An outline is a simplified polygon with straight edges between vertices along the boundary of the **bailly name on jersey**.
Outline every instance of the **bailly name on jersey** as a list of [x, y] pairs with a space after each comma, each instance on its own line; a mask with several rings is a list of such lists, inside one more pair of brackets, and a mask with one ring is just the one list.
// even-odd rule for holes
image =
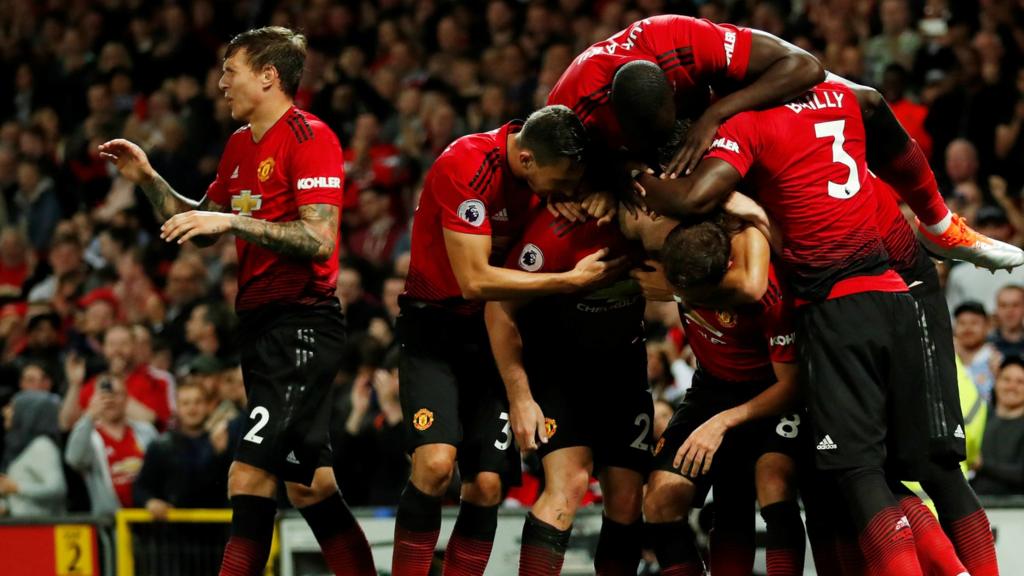
[[843, 99], [845, 95], [837, 91], [822, 91], [820, 92], [812, 91], [784, 105], [798, 115], [803, 109], [814, 110], [833, 108], [841, 108]]

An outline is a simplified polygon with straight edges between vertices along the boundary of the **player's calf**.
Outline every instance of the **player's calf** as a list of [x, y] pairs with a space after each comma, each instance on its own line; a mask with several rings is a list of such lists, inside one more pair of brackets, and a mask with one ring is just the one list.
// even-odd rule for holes
[[755, 466], [756, 486], [762, 517], [766, 523], [767, 541], [767, 566], [769, 576], [785, 576], [802, 574], [805, 552], [805, 532], [796, 498], [796, 464], [791, 457], [780, 453], [772, 452], [760, 456]]
[[287, 481], [286, 488], [289, 499], [301, 513], [319, 543], [326, 562], [330, 570], [337, 575], [372, 576], [376, 573], [370, 548], [363, 532], [339, 492], [333, 470], [329, 467], [320, 467], [315, 471], [313, 480], [310, 486]]
[[595, 556], [595, 571], [598, 576], [635, 576], [641, 554], [643, 525], [641, 519], [643, 500], [643, 476], [637, 471], [625, 468], [606, 467], [599, 476], [602, 488], [604, 511], [601, 530]]
[[523, 529], [519, 574], [523, 576], [537, 576], [560, 573], [575, 513], [588, 487], [592, 468], [592, 455], [590, 449], [585, 447], [571, 447], [557, 450], [543, 457], [545, 488], [530, 512]]
[[644, 497], [645, 539], [654, 551], [656, 555], [663, 574], [669, 576], [701, 576], [704, 572], [704, 566], [694, 543], [694, 534], [687, 521], [687, 515], [692, 504], [695, 488], [692, 482], [677, 474], [656, 469], [649, 478], [647, 492]]
[[446, 444], [425, 444], [416, 448], [412, 456], [412, 469], [410, 479], [401, 495], [396, 515], [395, 540], [392, 563], [394, 576], [426, 576], [429, 571], [438, 538], [441, 520], [441, 497], [447, 490], [454, 472], [456, 447]]
[[472, 481], [463, 483], [461, 490], [461, 502], [458, 517], [445, 551], [444, 568], [444, 576], [478, 576], [483, 574], [489, 559], [497, 526], [497, 515], [502, 493], [502, 484], [500, 476], [493, 472], [479, 472]]
[[276, 478], [268, 472], [236, 460], [229, 469], [228, 484], [231, 507], [233, 512], [229, 539], [225, 549], [220, 572], [220, 576], [254, 576], [262, 572], [269, 555], [277, 506], [273, 497], [276, 490]]

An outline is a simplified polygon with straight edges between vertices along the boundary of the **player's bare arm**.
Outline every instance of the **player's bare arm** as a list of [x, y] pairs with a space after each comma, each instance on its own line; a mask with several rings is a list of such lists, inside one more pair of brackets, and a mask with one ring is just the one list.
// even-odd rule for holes
[[332, 255], [337, 239], [340, 209], [336, 206], [328, 204], [310, 204], [299, 207], [299, 220], [288, 222], [272, 222], [241, 216], [232, 216], [230, 223], [230, 231], [240, 238], [283, 255], [318, 261], [326, 261]]
[[703, 161], [698, 165], [696, 171], [686, 177], [671, 179], [661, 179], [644, 171], [636, 176], [636, 182], [643, 191], [643, 200], [648, 208], [660, 214], [671, 217], [681, 217], [706, 214], [723, 205], [739, 184], [742, 178], [735, 168], [723, 160], [712, 158]]
[[444, 229], [445, 244], [454, 274], [464, 297], [468, 300], [501, 300], [561, 293], [568, 293], [609, 280], [624, 272], [628, 264], [625, 256], [606, 261], [607, 249], [600, 250], [580, 260], [572, 271], [560, 273], [534, 273], [493, 266], [489, 263], [491, 248], [491, 236], [461, 233]]
[[522, 359], [522, 337], [514, 318], [515, 309], [520, 306], [522, 302], [504, 301], [491, 301], [485, 305], [485, 319], [495, 361], [505, 386], [510, 406], [509, 414], [510, 424], [515, 435], [516, 442], [522, 451], [527, 452], [537, 450], [538, 442], [547, 443], [547, 438], [544, 415], [539, 405], [534, 399], [530, 390], [528, 377]]
[[771, 34], [757, 30], [752, 30], [750, 59], [747, 71], [747, 86], [723, 97], [708, 108], [695, 123], [688, 133], [680, 150], [666, 171], [672, 177], [690, 173], [695, 170], [701, 158], [710, 146], [716, 130], [725, 120], [742, 111], [759, 109], [784, 103], [825, 80], [826, 73], [822, 64], [811, 54]]
[[748, 422], [783, 413], [794, 405], [798, 396], [798, 368], [796, 364], [773, 362], [773, 367], [778, 381], [747, 402], [717, 414], [693, 431], [677, 452], [672, 466], [682, 469], [682, 473], [692, 477], [710, 472], [712, 460], [725, 435], [729, 430]]

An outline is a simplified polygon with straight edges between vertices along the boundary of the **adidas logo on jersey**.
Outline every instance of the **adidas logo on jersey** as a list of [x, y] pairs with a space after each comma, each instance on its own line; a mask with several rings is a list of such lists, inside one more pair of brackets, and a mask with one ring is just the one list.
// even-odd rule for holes
[[831, 439], [830, 435], [826, 434], [826, 436], [818, 443], [817, 448], [818, 451], [834, 450], [838, 448], [838, 445]]
[[300, 463], [295, 454], [294, 451], [290, 451], [285, 460], [289, 463], [296, 464], [300, 464]]
[[501, 221], [508, 222], [509, 218], [506, 208], [503, 208], [495, 214], [492, 218], [495, 221]]
[[906, 516], [902, 516], [897, 522], [895, 526], [895, 531], [899, 531], [905, 529], [910, 529], [911, 527], [909, 520]]
[[239, 175], [239, 166], [236, 166], [233, 172], [230, 177], [230, 179], [237, 179]]
[[955, 430], [954, 433], [954, 437], [962, 439], [965, 439], [965, 434], [963, 429], [961, 425], [958, 425]]

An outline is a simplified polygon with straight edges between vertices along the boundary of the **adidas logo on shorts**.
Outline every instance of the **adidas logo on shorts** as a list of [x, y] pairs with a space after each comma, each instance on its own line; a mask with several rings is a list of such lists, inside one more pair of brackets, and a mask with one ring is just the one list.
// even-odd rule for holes
[[965, 439], [965, 434], [963, 430], [961, 425], [958, 425], [955, 430], [954, 433], [954, 437], [962, 439]]
[[301, 464], [295, 455], [294, 451], [292, 451], [287, 455], [286, 460], [288, 463], [297, 464]]
[[826, 436], [818, 443], [817, 448], [818, 451], [834, 450], [838, 448], [838, 445], [831, 439], [830, 435], [826, 434]]

